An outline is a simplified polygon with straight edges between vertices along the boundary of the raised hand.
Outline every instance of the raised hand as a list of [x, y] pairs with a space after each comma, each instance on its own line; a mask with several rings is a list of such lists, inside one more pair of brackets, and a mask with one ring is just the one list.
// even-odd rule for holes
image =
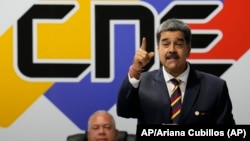
[[136, 51], [133, 61], [133, 63], [130, 68], [130, 76], [133, 77], [138, 78], [140, 75], [140, 73], [143, 69], [150, 61], [154, 56], [154, 52], [147, 52], [146, 49], [146, 39], [147, 38], [143, 37], [141, 47]]

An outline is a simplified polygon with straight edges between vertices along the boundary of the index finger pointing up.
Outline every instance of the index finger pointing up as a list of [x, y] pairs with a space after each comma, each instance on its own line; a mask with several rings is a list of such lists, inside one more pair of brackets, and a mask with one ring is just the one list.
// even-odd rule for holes
[[146, 51], [146, 38], [144, 36], [142, 39], [141, 49]]

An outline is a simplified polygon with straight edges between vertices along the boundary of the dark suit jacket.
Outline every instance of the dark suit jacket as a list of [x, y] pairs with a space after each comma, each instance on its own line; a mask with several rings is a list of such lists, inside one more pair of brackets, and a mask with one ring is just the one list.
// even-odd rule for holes
[[[227, 85], [225, 81], [216, 76], [206, 73], [195, 70], [190, 66], [190, 72], [188, 78], [179, 121], [179, 124], [235, 124], [232, 112], [232, 105], [229, 94]], [[117, 114], [122, 117], [129, 118], [138, 118], [138, 124], [167, 124], [171, 123], [170, 116], [171, 109], [170, 104], [170, 99], [167, 88], [166, 83], [164, 79], [162, 69], [160, 69], [149, 72], [142, 73], [142, 78], [139, 85], [139, 88], [135, 89], [130, 83], [127, 76], [122, 84], [118, 94], [117, 107]]]

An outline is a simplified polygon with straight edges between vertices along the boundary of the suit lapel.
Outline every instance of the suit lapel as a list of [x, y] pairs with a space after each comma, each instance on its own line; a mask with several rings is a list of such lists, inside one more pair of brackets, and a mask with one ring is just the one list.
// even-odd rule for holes
[[196, 73], [191, 67], [190, 70], [190, 71], [185, 92], [184, 100], [183, 100], [181, 113], [180, 120], [180, 124], [184, 123], [187, 118], [190, 115], [188, 114], [193, 114], [195, 113], [190, 113], [192, 108], [194, 105], [197, 97], [199, 93], [200, 85], [200, 83]]
[[166, 95], [166, 102], [164, 106], [160, 109], [162, 116], [161, 114], [162, 118], [162, 123], [168, 123], [172, 120], [170, 120], [170, 115], [169, 117], [171, 109], [170, 104], [170, 99], [167, 87], [163, 74], [162, 69], [161, 68], [158, 72], [159, 73], [156, 73], [154, 78], [155, 82], [156, 93], [163, 94], [161, 95]]

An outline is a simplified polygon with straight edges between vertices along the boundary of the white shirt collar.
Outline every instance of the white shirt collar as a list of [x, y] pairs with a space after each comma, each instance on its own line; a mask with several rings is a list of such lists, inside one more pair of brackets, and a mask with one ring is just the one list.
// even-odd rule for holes
[[[176, 78], [180, 79], [182, 83], [188, 84], [187, 83], [188, 76], [190, 69], [190, 67], [188, 63], [187, 64], [187, 69], [182, 73], [178, 76]], [[166, 71], [165, 71], [164, 67], [162, 67], [163, 71], [163, 75], [166, 82], [170, 81], [173, 77], [174, 79], [174, 76], [173, 76]]]

